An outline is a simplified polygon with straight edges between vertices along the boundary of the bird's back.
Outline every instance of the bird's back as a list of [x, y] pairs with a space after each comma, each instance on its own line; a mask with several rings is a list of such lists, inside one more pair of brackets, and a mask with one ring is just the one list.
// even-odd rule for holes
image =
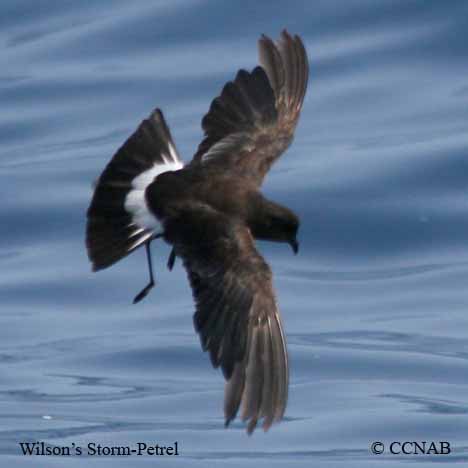
[[146, 196], [150, 208], [160, 219], [176, 214], [178, 207], [189, 201], [207, 205], [212, 209], [236, 218], [247, 224], [250, 216], [251, 202], [257, 196], [258, 192], [253, 181], [250, 181], [248, 177], [242, 178], [236, 174], [215, 170], [207, 170], [199, 164], [187, 166], [177, 171], [160, 174], [147, 189]]

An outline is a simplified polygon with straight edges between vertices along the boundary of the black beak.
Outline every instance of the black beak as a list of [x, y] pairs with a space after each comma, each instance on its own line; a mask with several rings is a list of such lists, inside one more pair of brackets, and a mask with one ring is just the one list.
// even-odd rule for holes
[[299, 248], [299, 244], [297, 240], [298, 239], [293, 239], [289, 241], [289, 243], [295, 255], [296, 253], [297, 255]]

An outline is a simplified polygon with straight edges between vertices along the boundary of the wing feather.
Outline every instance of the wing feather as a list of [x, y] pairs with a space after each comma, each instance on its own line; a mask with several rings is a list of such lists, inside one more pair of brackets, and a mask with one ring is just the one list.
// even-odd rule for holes
[[259, 57], [261, 66], [257, 66], [251, 73], [241, 69], [233, 81], [226, 84], [218, 97], [214, 99], [208, 112], [202, 120], [202, 127], [206, 135], [193, 158], [192, 164], [205, 164], [238, 173], [253, 178], [259, 186], [271, 166], [291, 143], [304, 98], [307, 86], [309, 69], [307, 56], [302, 40], [297, 36], [292, 37], [285, 29], [276, 43], [263, 34], [259, 41]]
[[[200, 337], [202, 348], [209, 353], [212, 364], [215, 368], [220, 367], [226, 380], [224, 408], [226, 426], [232, 421], [241, 407], [241, 419], [246, 422], [248, 434], [252, 432], [262, 418], [265, 431], [275, 422], [282, 419], [287, 401], [288, 373], [288, 363], [286, 346], [273, 289], [271, 270], [256, 249], [248, 228], [207, 206], [200, 203], [191, 203], [180, 208], [178, 215], [165, 220], [165, 239], [172, 244], [178, 256], [182, 258], [190, 281], [196, 306], [194, 317], [194, 326]], [[201, 224], [205, 226], [203, 230], [195, 228]]]

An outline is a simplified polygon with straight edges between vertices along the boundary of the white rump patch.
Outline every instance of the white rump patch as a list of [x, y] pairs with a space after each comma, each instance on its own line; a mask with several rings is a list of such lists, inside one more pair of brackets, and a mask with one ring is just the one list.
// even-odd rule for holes
[[174, 148], [170, 145], [170, 155], [161, 155], [166, 164], [156, 164], [150, 169], [139, 174], [132, 182], [133, 189], [127, 194], [124, 205], [125, 209], [131, 215], [134, 224], [143, 229], [152, 231], [152, 234], [158, 234], [162, 232], [162, 227], [160, 221], [150, 211], [147, 205], [145, 197], [145, 190], [159, 174], [166, 172], [179, 170], [183, 167], [183, 163], [179, 160]]

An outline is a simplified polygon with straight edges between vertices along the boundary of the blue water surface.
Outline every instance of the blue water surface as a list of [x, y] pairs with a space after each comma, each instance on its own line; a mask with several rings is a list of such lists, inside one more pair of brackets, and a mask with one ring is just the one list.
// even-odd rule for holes
[[[2, 0], [0, 7], [0, 466], [45, 468], [66, 466], [283, 467], [410, 467], [468, 462], [468, 7], [467, 1], [393, 0], [350, 0], [226, 1], [190, 0], [132, 1]], [[169, 247], [158, 243], [153, 248], [158, 286], [138, 307], [130, 303], [147, 279], [144, 251], [139, 251], [103, 273], [92, 274], [84, 246], [85, 213], [92, 193], [92, 184], [117, 148], [156, 105], [163, 109], [183, 158], [188, 162], [202, 136], [200, 121], [215, 96], [240, 67], [252, 68], [257, 63], [256, 42], [261, 32], [276, 37], [284, 27], [303, 36], [310, 58], [310, 83], [295, 142], [269, 175], [264, 186], [265, 195], [294, 209], [302, 218], [300, 255], [293, 256], [287, 246], [262, 243], [258, 246], [271, 265], [288, 340], [291, 365], [290, 397], [285, 419], [265, 434], [260, 429], [249, 438], [238, 420], [226, 431], [222, 421], [223, 379], [202, 352], [192, 325], [193, 301], [180, 261], [170, 274], [165, 268]], [[178, 442], [179, 457], [25, 457], [18, 442], [43, 441], [50, 445], [134, 445], [140, 442], [168, 445]], [[451, 455], [392, 455], [387, 448], [392, 441], [450, 441]], [[384, 455], [372, 455], [370, 445], [379, 440], [387, 446]]]

